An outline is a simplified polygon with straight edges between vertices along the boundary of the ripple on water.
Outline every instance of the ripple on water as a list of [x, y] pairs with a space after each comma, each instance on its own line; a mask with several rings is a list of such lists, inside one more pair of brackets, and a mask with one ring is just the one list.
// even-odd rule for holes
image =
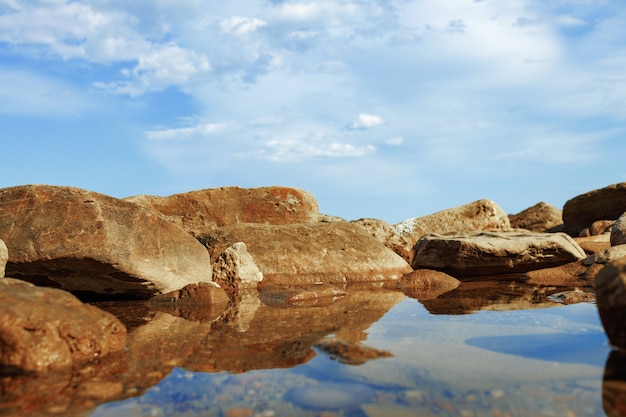
[[344, 408], [348, 408], [360, 404], [370, 402], [374, 399], [375, 391], [367, 386], [356, 384], [347, 383], [345, 384], [322, 384], [291, 389], [286, 395], [286, 399], [299, 406], [305, 409], [322, 410], [336, 410]]

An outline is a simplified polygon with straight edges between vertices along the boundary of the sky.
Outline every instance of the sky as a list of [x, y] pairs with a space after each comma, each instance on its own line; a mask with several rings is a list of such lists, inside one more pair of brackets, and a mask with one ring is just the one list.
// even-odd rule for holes
[[175, 0], [0, 0], [0, 188], [33, 183], [74, 186], [120, 198], [137, 194], [166, 195], [221, 186], [259, 187], [279, 185], [303, 189], [317, 197], [321, 212], [350, 220], [369, 217], [394, 223], [487, 198], [493, 200], [507, 213], [517, 213], [542, 201], [561, 209], [567, 200], [585, 192], [626, 181], [626, 11], [621, 0]]

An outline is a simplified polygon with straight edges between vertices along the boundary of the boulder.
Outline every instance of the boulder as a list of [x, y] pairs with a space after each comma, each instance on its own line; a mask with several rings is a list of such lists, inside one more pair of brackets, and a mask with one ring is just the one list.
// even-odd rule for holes
[[610, 245], [615, 246], [619, 245], [626, 244], [626, 213], [623, 213], [615, 222], [612, 227], [610, 233]]
[[598, 274], [594, 283], [594, 288], [596, 295], [596, 301], [599, 313], [603, 326], [611, 344], [615, 347], [621, 350], [626, 350], [626, 258], [622, 257], [606, 264]]
[[208, 247], [214, 259], [235, 242], [244, 242], [263, 276], [263, 286], [274, 284], [301, 284], [353, 282], [367, 282], [397, 279], [411, 270], [408, 263], [357, 225], [346, 222], [285, 225], [237, 224], [217, 229], [209, 233], [201, 235], [197, 238]]
[[4, 277], [6, 264], [8, 260], [8, 250], [6, 245], [4, 241], [0, 240], [0, 278]]
[[126, 341], [126, 327], [112, 315], [90, 305], [84, 304], [69, 293], [58, 289], [38, 287], [26, 282], [9, 278], [0, 279], [0, 365], [30, 371], [44, 372], [51, 370], [68, 369], [85, 362], [123, 349]]
[[252, 288], [256, 289], [258, 284], [263, 280], [263, 275], [255, 263], [244, 242], [237, 242], [227, 248], [217, 258], [213, 265], [213, 278], [228, 294], [232, 298], [238, 293], [240, 289], [248, 289]]
[[524, 272], [532, 270], [557, 266], [585, 258], [586, 254], [576, 243], [572, 238], [563, 233], [545, 233], [519, 232], [477, 232], [468, 234], [446, 235], [431, 234], [423, 237], [415, 246], [415, 253], [412, 265], [414, 269], [424, 268], [441, 270], [455, 276], [474, 276]]
[[239, 223], [264, 223], [281, 225], [285, 224], [317, 222], [319, 217], [319, 211], [318, 204], [314, 196], [305, 191], [293, 188], [275, 186], [248, 189], [237, 187], [224, 187], [199, 190], [163, 197], [142, 195], [130, 197], [125, 199], [160, 213], [174, 223], [180, 226], [193, 236], [197, 236], [214, 228]]
[[539, 203], [516, 214], [509, 215], [510, 224], [511, 228], [516, 228], [529, 230], [533, 232], [554, 232], [561, 228], [563, 223], [562, 218], [562, 211], [553, 206], [543, 202]]
[[393, 226], [382, 220], [367, 218], [356, 220], [350, 222], [361, 227], [379, 241], [399, 255], [409, 263], [411, 263], [413, 251], [412, 250], [414, 243], [408, 236], [398, 234]]
[[139, 298], [148, 298], [153, 295], [182, 288], [187, 284], [212, 280], [211, 261], [206, 249], [187, 233], [158, 214], [135, 204], [104, 195], [76, 188], [39, 185], [28, 185], [1, 189], [0, 194], [0, 233], [9, 250], [9, 258], [6, 268], [6, 275], [43, 285], [60, 287], [71, 292]]
[[626, 210], [626, 183], [619, 183], [600, 189], [588, 192], [571, 199], [566, 202], [563, 209], [564, 232], [572, 236], [579, 236], [585, 229], [590, 227], [595, 221], [602, 220], [616, 221]]
[[413, 246], [423, 235], [433, 233], [437, 234], [454, 233], [465, 233], [477, 231], [510, 230], [510, 222], [508, 216], [494, 201], [483, 199], [462, 206], [440, 211], [426, 216], [409, 219], [394, 225], [397, 233], [401, 236], [405, 237], [410, 240]]
[[418, 269], [404, 276], [396, 282], [397, 289], [401, 291], [408, 296], [420, 300], [428, 300], [436, 298], [442, 294], [455, 289], [460, 285], [460, 281], [453, 277], [445, 273], [438, 271], [426, 269]]

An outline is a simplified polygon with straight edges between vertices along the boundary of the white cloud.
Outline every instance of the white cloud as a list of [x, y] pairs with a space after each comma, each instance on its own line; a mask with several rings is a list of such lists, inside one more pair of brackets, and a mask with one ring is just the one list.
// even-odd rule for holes
[[381, 125], [385, 122], [380, 116], [376, 115], [361, 113], [356, 120], [349, 125], [349, 129], [367, 129]]
[[584, 25], [588, 24], [583, 20], [579, 18], [568, 15], [561, 15], [556, 17], [556, 23], [561, 26], [572, 27], [586, 26]]
[[204, 123], [191, 127], [154, 130], [144, 132], [145, 137], [150, 140], [166, 141], [177, 140], [183, 140], [200, 137], [208, 137], [220, 133], [226, 128], [226, 124], [218, 124]]
[[233, 33], [239, 35], [243, 35], [251, 33], [264, 26], [267, 25], [267, 22], [257, 18], [253, 18], [237, 16], [233, 16], [232, 18], [225, 19], [220, 22], [220, 27], [223, 32], [229, 33]]
[[278, 13], [280, 17], [287, 19], [303, 21], [320, 19], [325, 18], [337, 18], [346, 15], [351, 15], [357, 11], [357, 6], [352, 3], [347, 3], [332, 1], [317, 1], [306, 3], [287, 3], [280, 5]]
[[395, 137], [389, 138], [386, 140], [385, 141], [386, 144], [392, 146], [399, 146], [403, 144], [405, 140], [404, 137], [398, 136], [400, 137]]

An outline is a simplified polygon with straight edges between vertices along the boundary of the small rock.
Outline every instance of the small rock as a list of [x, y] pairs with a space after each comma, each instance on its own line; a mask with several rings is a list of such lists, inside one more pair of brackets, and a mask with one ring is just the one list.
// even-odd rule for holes
[[255, 263], [253, 258], [248, 251], [244, 242], [236, 242], [219, 255], [213, 265], [213, 280], [226, 290], [231, 299], [235, 296], [240, 289], [245, 289], [256, 288], [259, 283], [263, 281], [263, 275]]

